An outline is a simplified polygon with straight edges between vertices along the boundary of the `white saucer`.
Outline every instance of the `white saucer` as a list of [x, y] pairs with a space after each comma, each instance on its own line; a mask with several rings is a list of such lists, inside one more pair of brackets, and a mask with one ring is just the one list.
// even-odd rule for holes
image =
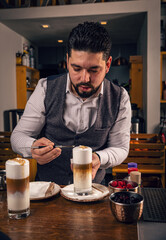
[[103, 199], [107, 196], [109, 195], [109, 190], [106, 186], [100, 185], [102, 184], [93, 183], [92, 188], [92, 193], [90, 194], [81, 196], [75, 193], [74, 192], [74, 184], [69, 185], [65, 186], [67, 187], [61, 188], [61, 193], [60, 191], [61, 196], [62, 196], [67, 199], [72, 201], [83, 202], [89, 202], [98, 201]]
[[[50, 194], [50, 195], [45, 196], [46, 191], [49, 186], [49, 184], [52, 182], [37, 181], [39, 182], [35, 181], [37, 182], [30, 182], [30, 200], [40, 200], [49, 198], [56, 195], [60, 192], [60, 186], [55, 183], [53, 183], [54, 185], [54, 187], [51, 193]], [[38, 193], [36, 194], [35, 195], [35, 190]], [[41, 191], [42, 190], [44, 191]]]

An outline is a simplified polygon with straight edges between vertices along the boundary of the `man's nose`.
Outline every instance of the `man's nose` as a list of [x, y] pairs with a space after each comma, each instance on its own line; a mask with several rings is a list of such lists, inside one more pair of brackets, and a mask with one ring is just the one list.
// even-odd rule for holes
[[86, 69], [83, 69], [82, 72], [82, 77], [81, 75], [82, 79], [81, 78], [82, 82], [85, 82], [86, 83], [90, 81], [90, 75]]

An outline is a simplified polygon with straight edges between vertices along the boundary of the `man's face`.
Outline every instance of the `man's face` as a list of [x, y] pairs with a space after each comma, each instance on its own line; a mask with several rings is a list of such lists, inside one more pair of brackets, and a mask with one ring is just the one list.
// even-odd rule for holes
[[72, 91], [76, 94], [80, 96], [81, 98], [85, 99], [93, 95], [99, 89], [104, 78], [110, 67], [112, 58], [110, 57], [107, 62], [103, 59], [103, 53], [93, 53], [85, 51], [72, 50], [71, 52], [71, 56], [69, 58], [67, 55], [67, 66], [69, 73], [71, 81], [72, 87]]

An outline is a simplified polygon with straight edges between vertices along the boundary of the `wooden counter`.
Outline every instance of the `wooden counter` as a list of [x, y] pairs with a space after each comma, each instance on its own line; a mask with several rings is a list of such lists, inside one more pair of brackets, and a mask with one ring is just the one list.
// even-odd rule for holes
[[22, 239], [27, 240], [60, 240], [58, 239], [65, 240], [67, 239], [72, 240], [86, 239], [89, 240], [105, 240], [109, 239], [118, 240], [137, 240], [137, 224], [126, 224], [118, 222], [114, 217], [111, 212], [109, 205], [109, 201], [108, 197], [101, 201], [93, 203], [81, 203], [69, 201], [58, 195], [49, 199], [40, 201], [35, 201], [31, 202], [31, 212], [30, 216], [25, 219], [19, 220], [12, 220], [8, 218], [7, 212], [6, 191], [0, 191], [0, 230], [9, 236], [13, 240], [18, 240]]

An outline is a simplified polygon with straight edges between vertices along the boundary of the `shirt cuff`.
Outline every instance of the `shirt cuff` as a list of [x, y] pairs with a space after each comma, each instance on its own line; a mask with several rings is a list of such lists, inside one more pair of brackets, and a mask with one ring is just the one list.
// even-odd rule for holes
[[95, 153], [98, 155], [100, 160], [101, 164], [100, 168], [106, 168], [106, 166], [108, 162], [108, 156], [107, 152], [103, 151], [96, 151]]
[[30, 138], [29, 140], [28, 138], [28, 142], [27, 140], [25, 146], [24, 151], [22, 151], [23, 155], [23, 157], [28, 157], [26, 158], [32, 157], [31, 148], [31, 147], [33, 143], [36, 139], [32, 138]]

